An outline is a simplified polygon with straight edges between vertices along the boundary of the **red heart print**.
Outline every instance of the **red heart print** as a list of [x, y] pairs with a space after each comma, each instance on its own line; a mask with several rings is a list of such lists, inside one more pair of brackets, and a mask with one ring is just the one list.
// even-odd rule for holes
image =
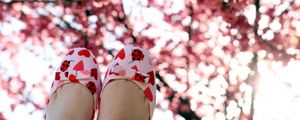
[[56, 72], [55, 75], [55, 80], [60, 80], [60, 72]]
[[71, 74], [69, 77], [69, 80], [72, 82], [79, 82], [79, 80], [77, 80], [75, 75]]
[[91, 69], [91, 76], [92, 76], [96, 79], [94, 80], [98, 80], [97, 68], [96, 70], [96, 68], [92, 68], [94, 69]]
[[144, 91], [144, 93], [148, 100], [150, 100], [152, 103], [153, 99], [153, 96], [151, 91], [149, 87], [147, 87]]
[[134, 67], [130, 67], [133, 69], [137, 71], [138, 71], [138, 69], [136, 65], [132, 66]]
[[84, 65], [82, 60], [76, 64], [73, 69], [74, 70], [75, 70], [79, 71], [84, 70]]
[[74, 50], [72, 50], [66, 55], [72, 55], [74, 52]]
[[90, 57], [90, 52], [87, 50], [85, 49], [78, 52], [79, 57], [80, 56], [82, 56], [82, 55], [86, 57]]
[[134, 80], [136, 80], [141, 82], [145, 82], [145, 78], [147, 78], [145, 76], [139, 73], [135, 73], [134, 78]]
[[149, 83], [151, 83], [151, 85], [154, 85], [155, 78], [154, 77], [154, 72], [152, 71], [147, 73], [150, 77], [149, 79]]
[[120, 58], [122, 61], [125, 57], [125, 53], [124, 49], [123, 49], [119, 51], [115, 58], [115, 59]]

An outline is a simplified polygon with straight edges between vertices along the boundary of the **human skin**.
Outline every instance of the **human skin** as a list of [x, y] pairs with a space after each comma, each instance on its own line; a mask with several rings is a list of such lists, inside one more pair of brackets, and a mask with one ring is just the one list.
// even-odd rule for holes
[[136, 84], [129, 80], [121, 79], [119, 80], [115, 80], [111, 82], [106, 86], [102, 92], [102, 96], [100, 106], [100, 111], [99, 115], [98, 120], [148, 120], [149, 118], [149, 108], [148, 102], [143, 92]]
[[[142, 90], [134, 83], [129, 80], [121, 79], [120, 80], [116, 80], [106, 85], [102, 92], [101, 100], [100, 105], [100, 111], [98, 116], [98, 120], [149, 120], [149, 113], [148, 102]], [[88, 89], [84, 86], [80, 84], [76, 83], [68, 83], [59, 88], [51, 97], [48, 105], [46, 111], [46, 120], [89, 120], [92, 118], [93, 108], [93, 99], [92, 95]]]
[[46, 111], [46, 120], [90, 120], [92, 116], [93, 110], [93, 97], [90, 91], [84, 86], [78, 83], [68, 83], [58, 88], [56, 92], [51, 95], [49, 103], [47, 106]]

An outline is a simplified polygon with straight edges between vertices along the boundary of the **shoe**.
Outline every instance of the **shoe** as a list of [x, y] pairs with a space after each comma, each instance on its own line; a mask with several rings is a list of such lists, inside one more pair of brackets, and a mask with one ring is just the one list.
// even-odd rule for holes
[[149, 54], [146, 50], [135, 45], [127, 45], [117, 53], [117, 54], [113, 59], [105, 75], [105, 77], [103, 81], [102, 80], [103, 85], [102, 90], [104, 89], [106, 85], [110, 83], [112, 81], [120, 79], [124, 79], [131, 80], [140, 87], [143, 91], [148, 101], [149, 105], [149, 109], [150, 114], [149, 119], [152, 117], [155, 106], [156, 92], [155, 79], [153, 67]]
[[67, 54], [64, 58], [60, 66], [55, 73], [54, 81], [53, 81], [50, 92], [50, 96], [54, 93], [55, 93], [58, 88], [68, 83], [77, 83], [81, 84], [87, 88], [88, 88], [92, 95], [93, 95], [94, 101], [93, 100], [94, 108], [94, 113], [96, 109], [97, 109], [99, 101], [99, 97], [102, 87], [102, 82], [100, 77], [99, 68], [95, 57], [88, 49], [84, 48], [75, 48], [70, 51]]

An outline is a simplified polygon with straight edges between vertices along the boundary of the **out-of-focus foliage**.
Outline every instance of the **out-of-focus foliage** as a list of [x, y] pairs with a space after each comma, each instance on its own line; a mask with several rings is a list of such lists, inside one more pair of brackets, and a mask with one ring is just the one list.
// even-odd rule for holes
[[[299, 111], [300, 102], [299, 98], [300, 92], [297, 78], [297, 74], [288, 74], [297, 71], [297, 69], [288, 69], [294, 66], [299, 66], [300, 0], [147, 0], [123, 0], [67, 1], [55, 2], [51, 1], [43, 2], [23, 2], [6, 0], [0, 3], [0, 120], [41, 119], [53, 77], [53, 73], [64, 55], [72, 47], [88, 47], [97, 57], [102, 77], [114, 53], [125, 45], [134, 43], [148, 49], [152, 55], [156, 64], [157, 98], [157, 104], [153, 119], [158, 120], [180, 120], [184, 119], [191, 120], [196, 120], [200, 119], [209, 120], [215, 119], [220, 120], [230, 119], [235, 120], [266, 119], [292, 119], [296, 120], [300, 118], [295, 112], [287, 112], [288, 110]], [[283, 77], [285, 72], [291, 77]], [[283, 97], [279, 94], [288, 94]], [[281, 97], [286, 98], [274, 101]], [[271, 96], [264, 98], [265, 94]], [[270, 105], [264, 107], [265, 103]]]

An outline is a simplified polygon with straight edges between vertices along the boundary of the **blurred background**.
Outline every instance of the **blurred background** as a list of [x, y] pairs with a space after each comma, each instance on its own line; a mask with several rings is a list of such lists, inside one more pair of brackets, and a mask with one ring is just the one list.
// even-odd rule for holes
[[299, 77], [300, 67], [299, 41], [300, 35], [300, 0], [104, 0], [74, 1], [70, 0], [60, 1], [26, 1], [3, 0], [0, 4], [0, 120], [38, 120], [42, 119], [54, 72], [69, 49], [76, 47], [87, 47], [97, 56], [102, 78], [113, 55], [125, 45], [135, 43], [149, 50], [156, 64], [157, 102], [153, 120], [281, 120], [300, 120], [300, 81]]

